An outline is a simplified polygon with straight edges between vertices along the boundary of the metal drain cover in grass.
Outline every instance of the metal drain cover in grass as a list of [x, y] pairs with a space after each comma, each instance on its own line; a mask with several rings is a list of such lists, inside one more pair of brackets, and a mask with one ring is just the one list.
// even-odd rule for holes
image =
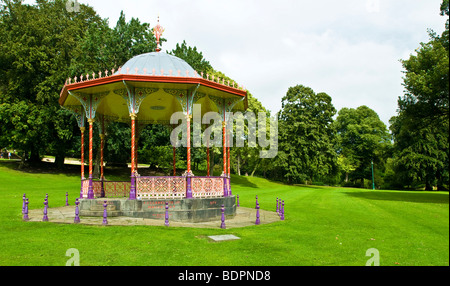
[[240, 238], [234, 235], [219, 235], [215, 236], [208, 236], [208, 238], [212, 239], [214, 241], [219, 241], [217, 242], [223, 241], [236, 240], [240, 239]]

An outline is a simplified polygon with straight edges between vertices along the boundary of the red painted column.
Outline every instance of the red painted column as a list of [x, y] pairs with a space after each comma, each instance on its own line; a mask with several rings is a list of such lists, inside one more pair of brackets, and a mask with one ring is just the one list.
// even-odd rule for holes
[[[135, 142], [135, 173], [138, 173], [138, 147], [137, 149], [139, 138], [139, 132], [141, 131], [137, 131], [135, 135], [136, 135]], [[139, 123], [137, 119], [136, 119], [135, 123], [138, 127], [139, 125]]]
[[227, 150], [227, 164], [228, 171], [227, 173], [229, 178], [231, 174], [230, 170], [231, 172], [230, 155], [230, 137], [228, 133], [227, 140], [228, 144], [226, 145], [228, 145]]
[[94, 199], [93, 184], [93, 124], [95, 120], [93, 119], [88, 119], [89, 125], [89, 184], [88, 195], [88, 199]]
[[226, 133], [226, 124], [225, 119], [222, 124], [223, 126], [223, 171], [222, 175], [224, 182], [223, 188], [224, 192], [224, 197], [228, 197], [227, 177], [227, 160]]
[[85, 169], [84, 156], [84, 148], [85, 134], [84, 136], [85, 131], [85, 127], [80, 127], [81, 135], [81, 182], [80, 199], [84, 198], [83, 197], [83, 180], [85, 180], [84, 171], [85, 173], [84, 167]]
[[227, 155], [226, 138], [226, 123], [224, 120], [223, 125], [223, 174], [226, 175], [227, 173]]
[[80, 127], [81, 135], [81, 180], [83, 180], [85, 179], [84, 172], [84, 148], [85, 134], [84, 136], [85, 131], [85, 127]]
[[191, 141], [190, 136], [191, 138], [190, 129], [190, 117], [191, 116], [187, 115], [187, 172], [190, 173], [191, 173]]
[[187, 199], [191, 199], [193, 197], [191, 185], [191, 179], [192, 175], [191, 168], [191, 148], [190, 129], [190, 116], [188, 111], [187, 118], [187, 167], [186, 186], [186, 197]]
[[92, 177], [93, 171], [93, 125], [94, 121], [93, 119], [89, 119], [89, 177]]
[[135, 148], [136, 138], [135, 131], [136, 125], [136, 121], [135, 119], [136, 117], [133, 113], [131, 116], [131, 137], [132, 135], [131, 142], [131, 173], [134, 174], [136, 165], [135, 164]]
[[232, 195], [231, 188], [231, 172], [230, 155], [230, 147], [231, 143], [230, 140], [230, 136], [228, 133], [227, 139], [228, 143], [227, 152], [227, 156], [228, 178], [228, 195], [230, 196]]
[[136, 198], [136, 187], [135, 166], [136, 168], [135, 156], [136, 144], [135, 146], [136, 140], [136, 133], [135, 135], [136, 127], [136, 114], [130, 114], [131, 120], [131, 184], [130, 195], [129, 199], [131, 200], [135, 200]]

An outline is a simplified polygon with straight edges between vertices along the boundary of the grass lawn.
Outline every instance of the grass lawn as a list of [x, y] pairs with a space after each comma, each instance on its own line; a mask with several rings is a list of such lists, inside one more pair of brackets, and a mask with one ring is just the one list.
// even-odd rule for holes
[[[275, 210], [277, 196], [285, 200], [286, 221], [273, 224], [226, 230], [216, 229], [200, 229], [135, 226], [131, 227], [110, 227], [22, 222], [22, 197], [25, 192], [30, 200], [29, 209], [43, 208], [44, 194], [49, 193], [50, 208], [65, 205], [65, 193], [69, 192], [71, 205], [79, 195], [80, 181], [77, 175], [34, 173], [16, 171], [10, 162], [0, 161], [0, 266], [23, 265], [64, 266], [69, 258], [64, 255], [69, 248], [79, 249], [81, 265], [198, 266], [314, 266], [347, 265], [364, 266], [370, 257], [366, 257], [366, 251], [371, 248], [379, 250], [381, 266], [449, 265], [449, 192], [419, 192], [375, 191], [341, 188], [306, 186], [288, 186], [263, 179], [232, 176], [232, 194], [239, 194], [241, 206], [254, 207], [257, 194], [262, 209]], [[234, 234], [242, 240], [212, 243], [204, 237], [219, 234]]]

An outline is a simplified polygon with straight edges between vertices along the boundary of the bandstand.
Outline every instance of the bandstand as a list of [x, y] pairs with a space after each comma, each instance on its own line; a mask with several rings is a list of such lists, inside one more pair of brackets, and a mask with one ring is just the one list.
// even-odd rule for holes
[[[169, 203], [172, 219], [183, 221], [205, 221], [215, 219], [221, 215], [221, 206], [225, 205], [227, 215], [234, 215], [236, 210], [235, 199], [232, 193], [230, 178], [230, 148], [228, 142], [227, 129], [228, 113], [238, 111], [245, 111], [247, 107], [247, 92], [241, 87], [219, 78], [198, 73], [189, 65], [181, 59], [163, 52], [159, 47], [159, 40], [162, 30], [159, 25], [153, 29], [157, 40], [157, 50], [153, 52], [135, 56], [117, 70], [87, 74], [68, 79], [61, 92], [59, 102], [62, 107], [71, 111], [76, 117], [81, 133], [81, 166], [80, 215], [92, 216], [103, 215], [101, 204], [107, 197], [111, 215], [163, 219], [165, 202]], [[187, 171], [181, 176], [177, 176], [174, 157], [174, 176], [144, 177], [137, 173], [137, 142], [139, 131], [148, 124], [162, 124], [170, 127], [171, 116], [177, 112], [182, 112], [185, 118], [187, 137]], [[218, 177], [211, 176], [208, 171], [207, 176], [195, 176], [191, 170], [191, 124], [194, 104], [200, 104], [202, 116], [209, 112], [217, 112], [222, 119], [223, 137], [223, 173]], [[105, 132], [108, 123], [114, 121], [130, 123], [131, 129], [131, 179], [125, 182], [109, 181], [104, 178], [104, 167], [103, 156]], [[100, 135], [100, 179], [93, 179], [93, 124], [98, 124]], [[87, 129], [89, 138], [88, 178], [85, 177], [84, 138]], [[209, 147], [207, 153], [209, 158]]]

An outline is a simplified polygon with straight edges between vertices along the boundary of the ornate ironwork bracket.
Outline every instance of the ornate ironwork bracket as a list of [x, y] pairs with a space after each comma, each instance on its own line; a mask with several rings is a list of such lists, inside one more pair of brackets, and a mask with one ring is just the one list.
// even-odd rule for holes
[[84, 108], [86, 114], [86, 118], [89, 119], [95, 119], [97, 109], [102, 100], [109, 94], [109, 91], [93, 94], [89, 94], [74, 92], [69, 91], [69, 94], [78, 99]]
[[128, 107], [129, 113], [132, 114], [138, 114], [139, 112], [140, 107], [145, 98], [146, 98], [152, 94], [157, 92], [160, 88], [136, 88], [126, 83], [126, 81], [123, 81], [124, 85], [125, 85], [125, 89], [114, 90], [114, 93], [120, 96], [124, 99], [126, 100]]
[[215, 104], [222, 119], [227, 123], [230, 118], [230, 114], [235, 106], [240, 102], [241, 102], [246, 98], [221, 98], [214, 96], [209, 96], [210, 100]]
[[79, 128], [81, 128], [85, 127], [85, 121], [84, 110], [82, 105], [74, 105], [72, 106], [65, 106], [61, 107], [71, 112], [74, 116], [77, 122]]
[[193, 107], [193, 106], [197, 101], [206, 96], [206, 94], [200, 93], [197, 92], [199, 87], [200, 87], [200, 84], [196, 86], [186, 90], [187, 89], [164, 89], [165, 92], [175, 97], [180, 104], [182, 108], [184, 114], [188, 115], [192, 115]]

